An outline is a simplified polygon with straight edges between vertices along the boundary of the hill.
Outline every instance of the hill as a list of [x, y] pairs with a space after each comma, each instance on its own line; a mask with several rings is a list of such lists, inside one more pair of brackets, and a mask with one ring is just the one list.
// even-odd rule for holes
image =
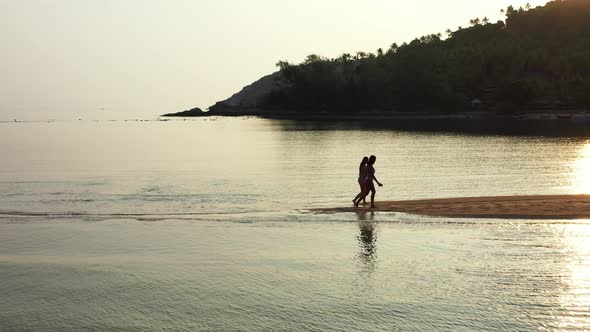
[[493, 23], [486, 18], [471, 19], [469, 27], [447, 30], [445, 38], [440, 34], [427, 35], [401, 45], [393, 44], [387, 49], [379, 49], [374, 53], [360, 52], [329, 58], [311, 54], [300, 64], [292, 64], [286, 61], [278, 61], [279, 72], [261, 79], [265, 84], [254, 84], [226, 101], [220, 102], [210, 108], [213, 113], [230, 110], [236, 112], [254, 107], [258, 110], [306, 114], [369, 114], [373, 112], [463, 112], [475, 109], [503, 113], [518, 111], [542, 111], [547, 112], [580, 109], [589, 110], [590, 103], [590, 0], [559, 0], [549, 2], [545, 6], [520, 8], [509, 7], [503, 11], [506, 19]]

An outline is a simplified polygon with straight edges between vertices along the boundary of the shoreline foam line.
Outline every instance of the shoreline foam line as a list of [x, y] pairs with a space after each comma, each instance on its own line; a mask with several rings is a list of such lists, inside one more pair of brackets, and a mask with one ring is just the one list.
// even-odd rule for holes
[[310, 210], [317, 213], [334, 213], [368, 211], [400, 212], [419, 215], [446, 217], [477, 218], [526, 219], [590, 219], [590, 195], [529, 195], [525, 196], [504, 196], [447, 198], [395, 201], [376, 201], [377, 208], [371, 210], [368, 206], [356, 208], [352, 207], [319, 208]]

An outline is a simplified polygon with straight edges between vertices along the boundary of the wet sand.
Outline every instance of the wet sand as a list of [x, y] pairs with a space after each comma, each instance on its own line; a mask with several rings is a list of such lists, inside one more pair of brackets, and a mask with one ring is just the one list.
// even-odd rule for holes
[[343, 207], [314, 209], [314, 212], [326, 213], [335, 212], [353, 212], [367, 210], [408, 213], [422, 215], [448, 217], [495, 218], [513, 219], [517, 218], [528, 219], [590, 219], [590, 195], [540, 195], [538, 196], [508, 196], [486, 197], [472, 197], [398, 201], [376, 201], [377, 208], [371, 210], [368, 206], [356, 208], [352, 207]]

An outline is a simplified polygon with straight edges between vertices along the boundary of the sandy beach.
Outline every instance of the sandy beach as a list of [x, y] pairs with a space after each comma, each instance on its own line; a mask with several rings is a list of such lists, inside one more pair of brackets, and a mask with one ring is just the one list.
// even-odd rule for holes
[[[504, 218], [543, 219], [590, 219], [590, 195], [533, 195], [529, 196], [468, 197], [401, 201], [378, 201], [376, 211], [399, 212], [431, 216], [486, 218]], [[369, 209], [368, 206], [356, 208], [352, 207], [329, 208], [315, 209], [314, 212], [352, 212]]]

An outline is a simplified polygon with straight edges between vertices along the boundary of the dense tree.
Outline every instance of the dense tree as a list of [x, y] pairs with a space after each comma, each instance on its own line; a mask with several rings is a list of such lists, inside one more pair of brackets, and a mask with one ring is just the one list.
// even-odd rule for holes
[[590, 106], [590, 12], [590, 0], [557, 0], [536, 8], [526, 7], [516, 9], [510, 5], [504, 12], [506, 20], [491, 24], [487, 17], [472, 19], [470, 27], [447, 32], [448, 39], [441, 39], [441, 33], [424, 36], [402, 45], [392, 44], [386, 52], [380, 49], [374, 54], [357, 51], [354, 56], [346, 53], [335, 59], [327, 59], [317, 55], [309, 55], [302, 64], [293, 65], [281, 60], [277, 64], [288, 83], [284, 89], [274, 92], [266, 101], [266, 106], [308, 111], [353, 112], [372, 109], [410, 111], [419, 110], [433, 110], [450, 111], [470, 109], [472, 99], [480, 99], [488, 110], [510, 111], [538, 107], [550, 108], [569, 107], [586, 108]]

